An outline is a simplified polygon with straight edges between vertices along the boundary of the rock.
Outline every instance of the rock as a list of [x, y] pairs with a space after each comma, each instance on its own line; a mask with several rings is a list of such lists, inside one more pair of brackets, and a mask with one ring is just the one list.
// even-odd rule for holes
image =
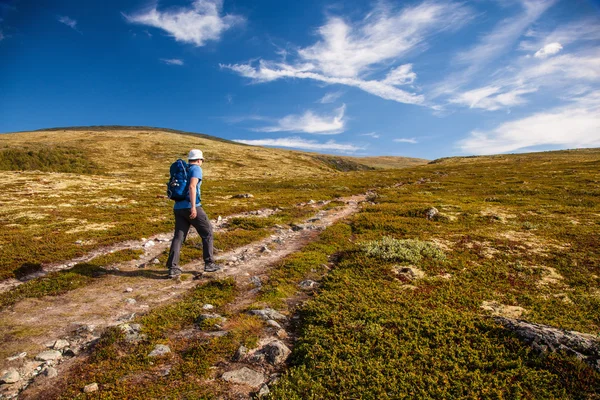
[[257, 288], [263, 287], [262, 286], [262, 282], [259, 276], [254, 276], [250, 278], [250, 282]]
[[295, 224], [291, 224], [290, 226], [293, 232], [294, 231], [300, 231], [305, 229], [305, 227], [301, 225]]
[[125, 289], [126, 294], [127, 293], [129, 293], [133, 292], [133, 288], [129, 287]]
[[428, 220], [432, 220], [436, 218], [439, 214], [439, 212], [435, 207], [431, 207], [425, 211], [425, 215]]
[[213, 310], [214, 308], [215, 307], [211, 304], [204, 304], [202, 308], [205, 310]]
[[140, 333], [141, 331], [141, 324], [125, 324], [127, 323], [117, 326], [125, 335], [125, 340], [131, 343], [134, 343], [144, 339], [146, 335]]
[[275, 321], [271, 319], [270, 319], [266, 321], [267, 325], [273, 327], [277, 329], [281, 329], [282, 328], [280, 324]]
[[128, 322], [134, 319], [136, 315], [136, 313], [127, 313], [120, 317], [119, 317], [118, 321], [123, 322]]
[[299, 283], [299, 287], [305, 290], [312, 289], [318, 286], [317, 282], [310, 280], [305, 280]]
[[404, 266], [394, 266], [393, 269], [394, 273], [400, 277], [410, 281], [418, 279], [421, 279], [425, 277], [425, 273], [419, 269], [414, 266], [402, 267]]
[[166, 345], [159, 344], [155, 346], [155, 347], [148, 356], [149, 357], [157, 357], [165, 355], [171, 353], [170, 347]]
[[95, 392], [99, 390], [98, 384], [96, 383], [92, 383], [87, 385], [83, 388], [83, 392], [86, 393], [90, 393]]
[[266, 309], [255, 310], [251, 310], [247, 313], [258, 316], [264, 319], [265, 320], [286, 320], [287, 318], [286, 316], [270, 308], [264, 308]]
[[528, 311], [522, 307], [516, 306], [510, 306], [501, 304], [495, 301], [483, 301], [480, 307], [481, 308], [492, 313], [492, 315], [505, 317], [512, 318], [518, 318]]
[[228, 331], [222, 330], [219, 331], [207, 332], [205, 335], [209, 337], [223, 337], [227, 335], [228, 333]]
[[19, 373], [16, 369], [11, 367], [0, 377], [0, 382], [8, 384], [13, 384], [18, 382], [22, 379]]
[[125, 298], [125, 303], [129, 305], [134, 305], [138, 302], [135, 299], [131, 298], [127, 298], [126, 300]]
[[13, 356], [7, 358], [7, 361], [12, 361], [23, 358], [27, 356], [27, 352], [23, 352], [18, 354], [17, 354]]
[[279, 329], [278, 331], [277, 329], [276, 336], [280, 339], [285, 339], [289, 337], [288, 332], [283, 329]]
[[317, 203], [315, 201], [311, 199], [312, 200], [310, 200], [306, 203], [311, 205]]
[[196, 323], [201, 325], [204, 321], [209, 320], [214, 320], [215, 325], [219, 324], [223, 324], [227, 319], [224, 317], [218, 314], [214, 313], [205, 313], [207, 314], [202, 314], [196, 319]]
[[262, 373], [253, 370], [246, 367], [237, 370], [226, 372], [222, 375], [222, 379], [228, 382], [239, 384], [244, 384], [254, 388], [258, 388], [262, 385], [266, 378]]
[[53, 345], [52, 348], [56, 350], [61, 350], [70, 346], [70, 344], [68, 341], [61, 339], [57, 340], [56, 340]]
[[37, 355], [36, 355], [35, 359], [39, 361], [54, 361], [59, 360], [62, 356], [61, 352], [60, 352], [56, 350], [48, 350], [42, 352]]
[[237, 194], [232, 196], [232, 198], [251, 198], [255, 197], [251, 194], [249, 193], [246, 193], [242, 194]]
[[217, 218], [217, 222], [221, 222], [222, 221], [222, 217], [219, 215]]
[[514, 332], [517, 337], [529, 344], [536, 350], [540, 352], [563, 352], [567, 354], [575, 356], [587, 363], [598, 371], [600, 371], [600, 338], [594, 335], [560, 329], [551, 326], [527, 322], [527, 321], [497, 316], [493, 318], [506, 328]]
[[46, 367], [42, 372], [42, 374], [46, 376], [48, 378], [54, 378], [58, 376], [58, 372], [55, 368], [51, 367]]
[[271, 250], [265, 245], [260, 248], [260, 250], [261, 252], [266, 253], [271, 253]]
[[235, 354], [233, 355], [232, 360], [232, 361], [237, 362], [242, 360], [246, 355], [248, 351], [248, 350], [244, 345], [240, 345]]
[[160, 264], [160, 260], [156, 258], [152, 260], [152, 263], [155, 264], [155, 265]]
[[154, 241], [150, 240], [143, 244], [144, 249], [145, 248], [149, 248], [155, 246], [156, 243]]
[[71, 348], [70, 348], [63, 350], [63, 356], [68, 357], [76, 357], [80, 352], [80, 348], [78, 347], [73, 347]]
[[83, 242], [82, 240], [78, 240], [73, 243], [80, 245], [84, 243]]
[[291, 351], [284, 343], [279, 340], [274, 340], [268, 344], [263, 347], [262, 351], [265, 355], [266, 359], [270, 364], [275, 365], [282, 363], [285, 361], [291, 352]]
[[270, 392], [269, 387], [265, 384], [263, 384], [260, 389], [257, 393], [257, 397], [261, 398], [269, 394]]

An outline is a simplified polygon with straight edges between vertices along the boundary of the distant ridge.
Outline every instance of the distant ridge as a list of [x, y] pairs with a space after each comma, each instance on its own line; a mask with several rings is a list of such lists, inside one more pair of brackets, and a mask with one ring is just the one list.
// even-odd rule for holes
[[29, 132], [42, 132], [63, 130], [78, 131], [82, 130], [97, 131], [131, 130], [159, 131], [203, 138], [237, 145], [248, 146], [245, 144], [236, 142], [215, 136], [199, 133], [179, 130], [167, 128], [144, 126], [111, 125], [94, 125], [92, 126], [77, 126], [63, 127], [47, 128], [30, 131], [24, 131], [16, 132], [14, 133]]

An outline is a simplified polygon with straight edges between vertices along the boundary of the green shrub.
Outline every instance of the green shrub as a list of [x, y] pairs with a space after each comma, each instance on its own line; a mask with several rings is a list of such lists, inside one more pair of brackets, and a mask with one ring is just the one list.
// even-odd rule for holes
[[430, 242], [411, 239], [406, 239], [400, 240], [385, 236], [380, 240], [370, 241], [363, 244], [362, 249], [370, 256], [379, 258], [388, 261], [415, 263], [419, 262], [423, 257], [433, 259], [442, 260], [446, 259], [444, 253], [434, 243]]
[[57, 172], [87, 174], [92, 174], [101, 172], [100, 166], [88, 159], [86, 155], [81, 151], [76, 149], [62, 148], [49, 148], [41, 150], [15, 149], [6, 149], [0, 152], [0, 170], [19, 171], [27, 171], [36, 170], [46, 172]]

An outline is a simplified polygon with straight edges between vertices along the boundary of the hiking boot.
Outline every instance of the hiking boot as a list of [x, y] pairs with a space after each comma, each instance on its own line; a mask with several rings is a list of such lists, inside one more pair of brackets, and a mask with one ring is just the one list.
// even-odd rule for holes
[[220, 270], [221, 270], [221, 266], [214, 262], [209, 262], [211, 263], [206, 263], [204, 268], [204, 272], [216, 272]]
[[169, 272], [169, 278], [174, 279], [176, 279], [180, 278], [182, 271], [179, 269], [170, 269]]

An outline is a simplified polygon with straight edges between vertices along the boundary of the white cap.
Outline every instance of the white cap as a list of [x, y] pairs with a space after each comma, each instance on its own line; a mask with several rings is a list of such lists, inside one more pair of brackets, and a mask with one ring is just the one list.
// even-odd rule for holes
[[204, 160], [203, 154], [201, 150], [195, 149], [194, 149], [190, 151], [188, 155], [188, 160]]

